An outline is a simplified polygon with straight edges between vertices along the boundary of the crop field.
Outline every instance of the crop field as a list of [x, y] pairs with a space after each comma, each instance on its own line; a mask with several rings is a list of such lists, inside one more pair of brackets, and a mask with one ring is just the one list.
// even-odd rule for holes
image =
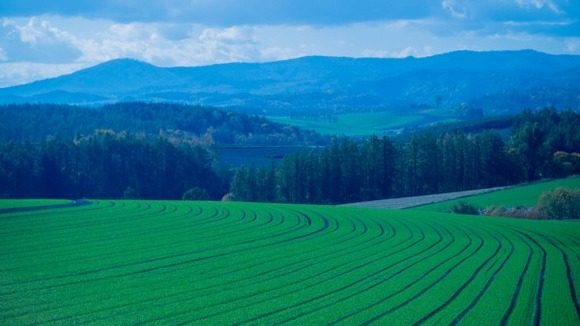
[[7, 209], [12, 208], [27, 207], [42, 206], [49, 205], [64, 204], [70, 202], [67, 200], [60, 200], [56, 199], [40, 200], [30, 199], [32, 200], [19, 200], [15, 201], [7, 200], [0, 200], [0, 209]]
[[548, 191], [561, 187], [576, 189], [580, 189], [580, 177], [577, 176], [568, 178], [530, 184], [474, 196], [447, 201], [416, 207], [412, 209], [428, 211], [443, 211], [448, 210], [456, 203], [461, 201], [468, 202], [478, 207], [486, 208], [493, 205], [504, 206], [533, 206], [537, 204], [538, 200], [542, 193]]
[[[92, 201], [89, 205], [0, 214], [0, 323], [4, 325], [62, 324], [92, 324], [115, 325], [152, 323], [163, 324], [289, 324], [304, 325], [337, 324], [381, 324], [385, 325], [450, 324], [580, 325], [580, 223], [463, 216], [430, 212], [342, 207], [244, 203], [136, 201]], [[6, 207], [19, 202], [3, 202], [1, 207]]]

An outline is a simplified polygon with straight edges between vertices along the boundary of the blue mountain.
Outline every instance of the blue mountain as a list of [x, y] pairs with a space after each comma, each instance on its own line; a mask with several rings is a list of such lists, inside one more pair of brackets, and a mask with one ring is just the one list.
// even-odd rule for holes
[[236, 63], [194, 67], [180, 67], [164, 68], [131, 59], [117, 59], [63, 76], [0, 89], [0, 103], [29, 102], [44, 102], [97, 104], [124, 101], [166, 101], [219, 106], [250, 108], [260, 111], [266, 110], [271, 114], [287, 114], [291, 112], [321, 114], [373, 109], [397, 109], [422, 108], [438, 105], [449, 107], [464, 105], [476, 106], [491, 114], [513, 113], [529, 107], [553, 106], [580, 110], [580, 56], [566, 55], [553, 55], [527, 50], [480, 52], [460, 51], [423, 58], [382, 59], [374, 58], [323, 57], [315, 56], [268, 63]]

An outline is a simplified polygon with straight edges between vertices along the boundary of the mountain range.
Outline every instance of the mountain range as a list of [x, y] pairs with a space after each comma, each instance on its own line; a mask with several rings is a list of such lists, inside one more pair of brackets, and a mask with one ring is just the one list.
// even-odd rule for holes
[[159, 102], [164, 101], [236, 108], [275, 115], [292, 114], [324, 114], [372, 110], [407, 110], [435, 108], [476, 107], [491, 115], [513, 113], [529, 108], [552, 106], [562, 109], [580, 110], [580, 56], [568, 55], [552, 55], [529, 50], [480, 52], [460, 51], [423, 58], [358, 58], [313, 56], [267, 63], [234, 63], [195, 67], [177, 67], [165, 68], [130, 59], [116, 59], [66, 75], [11, 87], [0, 88], [0, 103], [43, 102], [93, 105], [129, 101]]

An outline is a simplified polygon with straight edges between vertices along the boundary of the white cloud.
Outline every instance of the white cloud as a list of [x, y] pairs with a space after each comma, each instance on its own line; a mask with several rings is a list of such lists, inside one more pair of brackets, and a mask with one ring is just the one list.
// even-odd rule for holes
[[[179, 25], [151, 23], [132, 23], [122, 24], [109, 22], [108, 27], [99, 29], [91, 28], [93, 21], [85, 19], [77, 22], [77, 26], [70, 26], [68, 31], [55, 27], [50, 20], [55, 20], [66, 25], [66, 19], [47, 16], [48, 17], [34, 17], [18, 22], [13, 20], [3, 19], [0, 28], [0, 60], [11, 62], [25, 62], [46, 63], [65, 62], [96, 63], [120, 57], [130, 57], [162, 65], [196, 65], [222, 62], [260, 60], [261, 45], [255, 36], [255, 27], [237, 26], [223, 28], [211, 28], [206, 26], [186, 24]], [[102, 20], [96, 24], [102, 27]]]
[[533, 9], [540, 10], [544, 8], [548, 8], [551, 11], [558, 14], [563, 14], [564, 12], [557, 4], [550, 0], [516, 0], [516, 3], [521, 7], [525, 9]]
[[[552, 53], [580, 53], [579, 37], [560, 38], [526, 32], [530, 23], [517, 20], [474, 25], [467, 28], [472, 8], [462, 12], [465, 0], [445, 0], [440, 3], [461, 16], [464, 12], [469, 18], [448, 20], [436, 18], [412, 20], [404, 19], [380, 22], [317, 26], [307, 25], [248, 25], [220, 27], [186, 23], [146, 23], [142, 22], [118, 23], [102, 19], [96, 20], [79, 17], [48, 16], [0, 19], [0, 87], [53, 76], [116, 58], [127, 57], [145, 61], [160, 66], [192, 66], [231, 62], [256, 62], [282, 60], [308, 55], [318, 55], [363, 57], [420, 57], [462, 49], [488, 50], [524, 49], [529, 48]], [[542, 25], [560, 27], [564, 24], [547, 20]], [[520, 0], [522, 7], [533, 0]], [[550, 1], [539, 1], [546, 7]]]
[[412, 55], [417, 53], [417, 52], [413, 47], [409, 46], [405, 48], [398, 52], [396, 52], [392, 53], [392, 56], [396, 58], [403, 58], [408, 57]]
[[31, 16], [45, 14], [61, 15], [71, 17], [89, 17], [109, 19], [118, 22], [181, 22], [198, 23], [210, 26], [260, 25], [295, 24], [324, 25], [340, 25], [353, 23], [403, 18], [423, 18], [431, 14], [433, 0], [378, 1], [374, 0], [279, 0], [273, 1], [253, 0], [89, 0], [5, 0], [2, 7], [4, 15], [17, 16]]
[[272, 47], [267, 47], [260, 50], [260, 57], [265, 61], [270, 61], [285, 60], [303, 56], [308, 54], [302, 51], [301, 52], [301, 47], [297, 48], [286, 47], [276, 46], [270, 46]]
[[6, 61], [8, 60], [8, 56], [5, 50], [0, 47], [0, 61]]
[[441, 3], [442, 8], [449, 13], [452, 17], [456, 18], [463, 19], [467, 18], [468, 14], [467, 7], [460, 3], [459, 3], [455, 0], [443, 0]]
[[255, 28], [242, 26], [237, 26], [226, 28], [207, 28], [203, 29], [197, 38], [198, 44], [192, 43], [194, 47], [210, 60], [217, 62], [230, 62], [251, 61], [260, 60], [260, 53], [259, 49], [260, 45], [255, 36]]
[[41, 43], [51, 43], [64, 38], [68, 34], [51, 26], [49, 22], [45, 20], [41, 20], [36, 17], [31, 17], [25, 25], [19, 25], [13, 20], [4, 18], [2, 21], [2, 25], [9, 38], [18, 39], [23, 43], [34, 45]]
[[0, 63], [0, 87], [4, 87], [26, 83], [34, 80], [48, 78], [70, 73], [86, 67], [85, 65], [79, 64], [53, 64], [41, 63], [19, 62], [14, 63]]
[[570, 38], [565, 41], [565, 52], [570, 53], [576, 53], [580, 52], [580, 37], [575, 37], [577, 38]]
[[73, 45], [75, 38], [72, 34], [55, 27], [47, 20], [36, 17], [32, 17], [23, 23], [19, 23], [11, 19], [3, 18], [0, 30], [0, 47], [3, 48], [5, 61], [16, 62], [31, 61], [60, 62], [69, 62], [78, 57], [80, 53]]
[[418, 57], [422, 57], [426, 54], [421, 53], [414, 48], [410, 46], [407, 47], [400, 50], [391, 51], [387, 50], [378, 50], [366, 49], [361, 52], [362, 57], [383, 58], [405, 58], [411, 56]]

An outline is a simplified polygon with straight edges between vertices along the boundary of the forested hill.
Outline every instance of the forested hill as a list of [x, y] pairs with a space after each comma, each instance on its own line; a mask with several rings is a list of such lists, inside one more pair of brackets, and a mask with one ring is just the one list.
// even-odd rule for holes
[[139, 133], [156, 136], [161, 132], [168, 138], [215, 143], [219, 145], [270, 146], [299, 145], [303, 146], [327, 144], [327, 140], [314, 132], [272, 122], [261, 117], [221, 110], [216, 108], [164, 103], [119, 103], [97, 108], [66, 105], [44, 104], [24, 104], [0, 105], [0, 141], [41, 142], [51, 135], [69, 140], [82, 135], [90, 135], [96, 130], [111, 130], [117, 132]]
[[308, 57], [269, 63], [237, 63], [198, 67], [164, 68], [133, 60], [121, 59], [108, 62], [67, 75], [23, 85], [0, 89], [0, 103], [46, 102], [59, 103], [108, 103], [122, 101], [168, 101], [226, 107], [250, 108], [269, 114], [330, 114], [364, 109], [399, 110], [449, 108], [466, 105], [483, 109], [485, 115], [517, 113], [526, 108], [537, 108], [552, 106], [563, 109], [580, 110], [580, 56], [552, 55], [531, 51], [483, 52], [461, 51], [424, 58], [385, 59], [369, 58]]
[[312, 151], [288, 155], [277, 165], [256, 168], [252, 166], [239, 168], [233, 178], [231, 189], [236, 199], [250, 201], [277, 201], [299, 203], [322, 203], [331, 204], [466, 190], [508, 185], [537, 180], [543, 178], [560, 177], [580, 173], [580, 114], [569, 111], [560, 113], [552, 109], [545, 109], [538, 112], [526, 111], [514, 118], [511, 136], [506, 140], [492, 129], [476, 134], [468, 134], [456, 131], [436, 133], [438, 128], [411, 135], [405, 140], [373, 136], [363, 141], [355, 141], [349, 138], [333, 139], [332, 143], [322, 151]]
[[99, 109], [43, 105], [8, 106], [0, 108], [0, 152], [0, 198], [122, 198], [165, 199], [218, 199], [231, 192], [227, 197], [240, 200], [330, 204], [507, 185], [542, 178], [580, 173], [580, 114], [571, 111], [559, 112], [554, 109], [546, 109], [538, 112], [526, 111], [513, 119], [512, 134], [508, 140], [493, 130], [475, 134], [455, 130], [439, 132], [435, 129], [399, 138], [373, 136], [367, 139], [340, 137], [333, 138], [328, 145], [321, 148], [301, 147], [299, 152], [286, 155], [277, 162], [261, 166], [252, 165], [231, 169], [220, 164], [212, 143], [228, 135], [236, 142], [267, 141], [304, 143], [308, 141], [329, 141], [313, 133], [269, 123], [264, 119], [207, 108], [170, 105], [134, 103], [115, 105]]

